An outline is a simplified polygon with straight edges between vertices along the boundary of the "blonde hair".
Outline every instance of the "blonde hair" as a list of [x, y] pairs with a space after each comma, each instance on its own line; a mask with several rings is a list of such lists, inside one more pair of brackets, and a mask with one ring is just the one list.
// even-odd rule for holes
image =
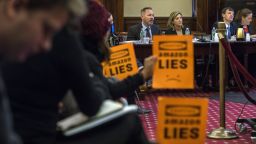
[[[178, 11], [174, 11], [170, 14], [167, 24], [168, 29], [169, 28], [172, 28], [174, 31], [175, 29], [173, 22], [176, 17], [180, 14], [182, 17], [182, 13]], [[183, 28], [183, 25], [182, 26]]]

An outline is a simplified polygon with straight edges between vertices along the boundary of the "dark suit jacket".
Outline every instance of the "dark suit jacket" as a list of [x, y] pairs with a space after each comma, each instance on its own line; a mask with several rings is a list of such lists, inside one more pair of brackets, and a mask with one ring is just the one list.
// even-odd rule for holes
[[[142, 26], [141, 22], [140, 24], [138, 24], [134, 25], [129, 28], [128, 33], [127, 40], [140, 40], [140, 33]], [[158, 26], [153, 24], [150, 28], [151, 28], [152, 35], [159, 35], [161, 33], [159, 28]]]
[[[177, 35], [177, 34], [176, 30], [174, 30], [171, 28], [169, 29], [164, 33], [167, 35]], [[183, 36], [185, 33], [185, 29], [183, 27], [182, 30]]]
[[[235, 23], [233, 22], [230, 23], [230, 28], [231, 36], [236, 35], [236, 31], [237, 27]], [[219, 22], [216, 22], [214, 23], [212, 29], [214, 26], [217, 30], [217, 23]]]

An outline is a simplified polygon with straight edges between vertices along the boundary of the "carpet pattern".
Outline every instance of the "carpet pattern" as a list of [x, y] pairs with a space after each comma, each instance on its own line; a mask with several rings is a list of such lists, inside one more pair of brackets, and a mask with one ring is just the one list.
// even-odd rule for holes
[[[143, 123], [144, 129], [150, 141], [156, 142], [157, 115], [157, 109], [158, 105], [157, 98], [158, 96], [177, 97], [206, 97], [210, 98], [209, 103], [208, 112], [207, 129], [207, 133], [208, 133], [212, 130], [219, 127], [219, 101], [211, 97], [215, 97], [219, 94], [215, 93], [196, 92], [186, 91], [165, 90], [163, 91], [156, 91], [144, 94], [144, 99], [142, 100], [137, 100], [137, 104], [138, 102], [142, 107], [153, 110], [150, 114], [144, 115], [140, 115], [140, 117]], [[241, 111], [244, 104], [230, 101], [226, 101], [226, 128], [228, 129], [235, 130], [234, 126], [235, 122]], [[238, 134], [239, 138], [238, 139], [226, 140], [220, 140], [210, 139], [206, 138], [205, 144], [250, 144], [252, 143], [250, 138], [250, 134], [251, 130], [248, 126], [246, 133], [240, 134]], [[240, 118], [256, 118], [256, 107], [255, 105], [247, 104]], [[242, 100], [243, 95], [240, 95]]]

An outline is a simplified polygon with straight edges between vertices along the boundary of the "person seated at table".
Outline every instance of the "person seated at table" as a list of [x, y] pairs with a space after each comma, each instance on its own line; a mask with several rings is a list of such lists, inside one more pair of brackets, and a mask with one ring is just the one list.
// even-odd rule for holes
[[[154, 13], [152, 8], [150, 7], [143, 7], [145, 8], [141, 9], [141, 23], [131, 26], [128, 31], [127, 38], [128, 42], [130, 40], [139, 40], [143, 37], [140, 36], [146, 37], [149, 37], [152, 41], [152, 36], [155, 35], [160, 35], [161, 33], [161, 32], [158, 26], [154, 24]], [[140, 69], [143, 68], [143, 60], [141, 59], [137, 59], [137, 64]], [[135, 103], [135, 101], [130, 99], [128, 99], [130, 103]]]
[[[234, 9], [230, 7], [225, 7], [221, 10], [222, 18], [220, 21], [214, 23], [212, 29], [214, 26], [217, 30], [218, 26], [218, 22], [224, 22], [226, 27], [226, 35], [228, 39], [231, 39], [231, 36], [235, 36], [236, 34], [236, 25], [234, 21]], [[234, 84], [234, 82], [233, 75], [231, 74], [229, 75], [228, 76], [228, 88], [236, 86]], [[229, 66], [229, 72], [229, 73], [233, 73], [230, 70], [231, 70]], [[213, 68], [214, 70], [213, 71], [216, 69], [214, 68]]]
[[[222, 16], [222, 20], [218, 22], [220, 22], [224, 22], [226, 26], [227, 31], [226, 32], [227, 38], [230, 39], [232, 38], [230, 37], [236, 35], [236, 25], [233, 21], [234, 17], [234, 9], [230, 7], [226, 7], [224, 8], [223, 8], [221, 12]], [[217, 23], [216, 21], [213, 25], [213, 28], [214, 26], [217, 30], [218, 21]]]
[[251, 10], [247, 8], [245, 8], [240, 10], [237, 12], [234, 22], [235, 20], [237, 27], [235, 28], [243, 28], [243, 29], [245, 33], [249, 33], [251, 36], [252, 37], [256, 37], [256, 35], [253, 35], [253, 28], [251, 24], [253, 16], [253, 14]]
[[183, 25], [182, 13], [178, 11], [174, 11], [170, 14], [167, 24], [168, 30], [164, 33], [167, 35], [184, 35], [185, 33], [185, 29]]
[[[253, 14], [251, 10], [247, 8], [245, 8], [240, 10], [239, 10], [236, 15], [235, 20], [237, 24], [237, 28], [243, 28], [243, 29], [245, 33], [249, 33], [251, 37], [251, 38], [255, 38], [256, 36], [253, 30], [253, 27], [251, 23], [252, 22]], [[249, 54], [248, 57], [248, 70], [255, 78], [256, 74], [256, 69], [254, 65], [255, 65], [256, 55], [256, 54]], [[242, 59], [240, 61], [244, 60], [243, 59], [243, 57], [238, 59]]]
[[143, 35], [150, 38], [151, 40], [153, 35], [160, 35], [161, 32], [158, 26], [154, 24], [154, 13], [152, 8], [150, 7], [143, 7], [145, 8], [141, 9], [141, 23], [134, 25], [129, 28], [127, 36], [127, 40], [140, 40], [141, 38], [141, 32], [143, 32]]
[[[88, 7], [94, 9], [99, 9], [97, 13], [95, 11], [90, 11], [86, 16], [82, 18], [81, 23], [81, 39], [85, 50], [86, 50], [92, 54], [91, 56], [89, 55], [86, 57], [93, 71], [108, 87], [112, 97], [115, 99], [119, 99], [120, 97], [125, 96], [130, 97], [127, 99], [134, 99], [134, 91], [139, 88], [139, 86], [144, 84], [145, 81], [151, 78], [153, 71], [153, 67], [156, 62], [156, 56], [150, 56], [144, 60], [144, 67], [141, 71], [134, 75], [130, 76], [125, 79], [121, 81], [112, 82], [108, 79], [104, 77], [102, 69], [101, 62], [109, 60], [109, 50], [110, 50], [108, 46], [104, 44], [110, 32], [110, 23], [108, 19], [109, 14], [105, 8], [98, 5], [94, 4], [94, 7]], [[90, 21], [87, 20], [90, 19]]]

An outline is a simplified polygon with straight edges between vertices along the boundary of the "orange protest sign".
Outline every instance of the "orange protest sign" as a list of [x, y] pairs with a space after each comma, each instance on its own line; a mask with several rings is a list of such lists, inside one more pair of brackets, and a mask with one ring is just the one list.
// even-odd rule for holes
[[103, 63], [103, 74], [107, 77], [116, 77], [116, 78], [121, 80], [125, 78], [130, 75], [136, 74], [138, 71], [134, 49], [133, 44], [131, 43], [127, 44], [126, 44], [113, 47], [109, 50], [111, 50], [110, 61], [107, 63]]
[[153, 55], [155, 55], [158, 57], [158, 61], [155, 67], [153, 77], [153, 82], [152, 84], [153, 88], [167, 88], [186, 89], [190, 89], [194, 88], [194, 52], [192, 40], [192, 36], [176, 36], [170, 35], [172, 36], [154, 36], [153, 41], [154, 41], [153, 48]]
[[203, 144], [205, 140], [206, 134], [206, 127], [208, 108], [208, 99], [204, 98], [178, 98], [162, 97], [158, 97], [158, 114], [157, 137], [157, 143], [162, 144]]

